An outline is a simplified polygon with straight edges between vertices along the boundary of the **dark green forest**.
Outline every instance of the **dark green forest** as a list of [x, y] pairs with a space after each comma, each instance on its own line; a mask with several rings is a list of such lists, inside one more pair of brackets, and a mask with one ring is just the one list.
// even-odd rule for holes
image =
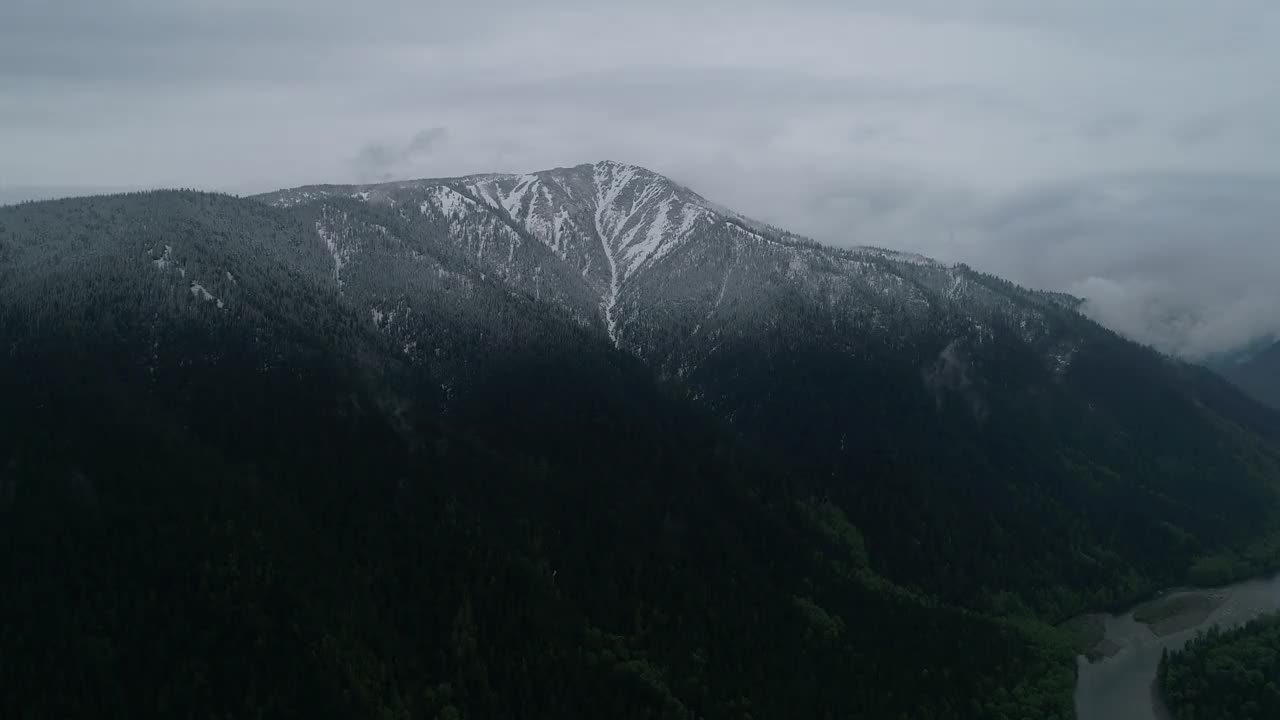
[[989, 413], [979, 422], [961, 390], [935, 395], [919, 377], [946, 334], [922, 329], [910, 342], [851, 355], [829, 351], [830, 323], [790, 295], [786, 326], [758, 335], [749, 323], [691, 378], [677, 379], [644, 359], [673, 354], [657, 333], [645, 358], [617, 350], [573, 309], [539, 302], [541, 287], [495, 276], [447, 243], [438, 222], [340, 204], [364, 250], [336, 271], [314, 228], [319, 208], [284, 209], [201, 193], [153, 193], [0, 207], [0, 618], [0, 716], [17, 718], [260, 717], [478, 718], [1069, 718], [1078, 639], [1058, 623], [1187, 579], [1213, 582], [1276, 566], [1277, 417], [1211, 376], [1119, 340], [1063, 309], [1064, 332], [1084, 333], [1077, 362], [1058, 384], [1014, 344], [971, 352], [986, 379]]
[[1280, 717], [1280, 616], [1267, 616], [1252, 621], [1241, 627], [1225, 631], [1216, 626], [1192, 639], [1184, 649], [1163, 655], [1158, 672], [1158, 687], [1174, 720], [1257, 720]]

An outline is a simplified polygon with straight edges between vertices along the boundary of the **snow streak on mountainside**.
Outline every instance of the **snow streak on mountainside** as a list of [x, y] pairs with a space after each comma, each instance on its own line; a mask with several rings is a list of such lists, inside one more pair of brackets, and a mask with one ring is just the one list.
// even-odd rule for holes
[[[611, 341], [616, 345], [618, 341], [616, 322], [613, 312], [616, 304], [619, 287], [619, 274], [614, 250], [605, 229], [605, 223], [602, 219], [606, 212], [607, 204], [612, 198], [604, 197], [600, 173], [596, 173], [597, 192], [594, 225], [597, 235], [601, 242], [601, 247], [609, 267], [609, 288], [607, 296], [603, 299], [602, 304]], [[617, 190], [616, 186], [610, 189], [610, 193], [616, 198]]]
[[[619, 285], [647, 265], [651, 264], [692, 235], [698, 220], [714, 215], [705, 199], [643, 168], [605, 161], [594, 165], [515, 176], [493, 175], [464, 179], [465, 188], [494, 210], [504, 213], [566, 260], [585, 258], [584, 272], [595, 277], [607, 293], [616, 278]], [[614, 273], [593, 262], [613, 258]], [[594, 257], [595, 243], [601, 243], [604, 257]]]

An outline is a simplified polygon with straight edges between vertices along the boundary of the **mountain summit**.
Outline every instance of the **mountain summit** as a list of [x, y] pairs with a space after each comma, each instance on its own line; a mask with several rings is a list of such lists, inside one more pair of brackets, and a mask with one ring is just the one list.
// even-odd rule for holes
[[[638, 351], [644, 324], [652, 314], [679, 310], [692, 335], [713, 334], [726, 298], [737, 307], [786, 288], [798, 289], [842, 310], [861, 330], [889, 328], [903, 318], [921, 319], [932, 305], [945, 305], [972, 317], [975, 328], [1001, 316], [1027, 330], [1028, 339], [1044, 332], [1037, 305], [1063, 303], [1056, 294], [1013, 291], [1007, 284], [995, 293], [987, 280], [962, 265], [948, 266], [917, 255], [874, 248], [834, 249], [728, 211], [663, 176], [634, 165], [607, 161], [522, 175], [478, 175], [459, 178], [345, 186], [310, 186], [259, 196], [262, 201], [284, 209], [318, 203], [354, 200], [405, 220], [425, 218], [488, 269], [526, 289], [533, 277], [534, 296], [554, 295], [583, 318], [595, 315], [615, 344]], [[362, 245], [356, 229], [332, 227], [342, 215], [327, 214], [317, 227], [333, 253], [336, 273]], [[549, 279], [547, 267], [524, 245], [538, 242], [574, 273]], [[1054, 348], [1056, 362], [1064, 362], [1070, 347]], [[590, 296], [595, 309], [580, 302]]]
[[[480, 175], [448, 180], [423, 180], [360, 186], [316, 186], [263, 195], [262, 200], [284, 208], [323, 198], [352, 197], [369, 203], [418, 208], [422, 214], [435, 213], [459, 229], [493, 215], [516, 230], [519, 236], [538, 240], [578, 272], [599, 297], [600, 314], [612, 339], [618, 340], [614, 309], [629, 283], [687, 241], [728, 220], [741, 224], [744, 220], [724, 214], [694, 192], [644, 168], [611, 161], [522, 175]], [[515, 255], [509, 252], [505, 265], [500, 257], [490, 261], [495, 270], [511, 273]], [[485, 260], [484, 249], [477, 250], [480, 260]], [[520, 239], [509, 238], [508, 249]]]

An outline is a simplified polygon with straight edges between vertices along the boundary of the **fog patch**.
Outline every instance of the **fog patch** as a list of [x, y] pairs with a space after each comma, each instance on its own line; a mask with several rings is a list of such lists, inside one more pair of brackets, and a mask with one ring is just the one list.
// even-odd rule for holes
[[949, 396], [958, 397], [965, 403], [974, 420], [981, 424], [989, 417], [990, 409], [980, 390], [980, 382], [974, 369], [964, 340], [956, 339], [943, 348], [934, 362], [923, 370], [924, 384], [934, 395], [937, 410], [941, 412]]
[[352, 169], [361, 181], [370, 182], [380, 182], [403, 179], [417, 175], [422, 164], [448, 137], [447, 129], [441, 127], [433, 127], [416, 132], [406, 143], [370, 143], [363, 146], [351, 161]]

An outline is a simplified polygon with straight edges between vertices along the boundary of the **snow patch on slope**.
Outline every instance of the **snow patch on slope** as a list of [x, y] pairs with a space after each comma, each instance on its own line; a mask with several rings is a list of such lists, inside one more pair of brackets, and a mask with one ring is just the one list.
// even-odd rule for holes
[[162, 255], [160, 258], [152, 260], [153, 265], [159, 270], [164, 270], [172, 264], [172, 246], [166, 244]]
[[666, 180], [634, 166], [605, 162], [594, 165], [594, 178], [597, 188], [597, 210], [598, 224], [616, 259], [621, 258], [620, 282], [624, 282], [644, 267], [660, 259], [677, 247], [692, 234], [700, 220], [711, 215], [709, 210], [695, 203], [690, 196]]
[[914, 253], [903, 252], [871, 247], [856, 247], [849, 251], [854, 253], [878, 257], [900, 263], [911, 265], [937, 267], [942, 266], [939, 262], [925, 256]]
[[530, 191], [539, 181], [535, 175], [526, 175], [520, 177], [516, 187], [501, 199], [502, 206], [512, 218], [518, 218], [522, 214], [518, 212], [525, 204], [525, 200]]
[[189, 288], [192, 295], [196, 298], [208, 302], [215, 302], [217, 309], [223, 309], [225, 306], [224, 302], [213, 295], [204, 287], [201, 284], [193, 282]]
[[680, 237], [687, 237], [693, 229], [698, 220], [707, 217], [710, 213], [705, 209], [694, 205], [686, 204], [682, 210], [682, 221], [678, 232]]
[[441, 185], [432, 189], [428, 195], [428, 199], [423, 201], [420, 207], [420, 212], [425, 214], [432, 205], [437, 209], [447, 218], [452, 218], [463, 212], [469, 212], [476, 209], [476, 204], [473, 200], [446, 186]]
[[468, 188], [478, 196], [486, 205], [495, 210], [504, 208], [503, 204], [500, 200], [497, 193], [499, 192], [496, 185], [498, 181], [502, 176], [490, 176], [478, 180], [469, 184]]
[[[348, 231], [344, 233], [338, 230], [349, 222], [350, 218], [345, 212], [333, 211], [328, 207], [324, 207], [321, 214], [321, 218], [316, 221], [315, 228], [318, 236], [326, 246], [334, 262], [334, 278], [341, 290], [344, 284], [341, 276], [342, 270], [354, 253], [353, 241]], [[384, 235], [388, 233], [384, 226], [372, 225], [373, 229]]]
[[334, 263], [334, 277], [340, 286], [342, 285], [341, 274], [343, 263], [342, 255], [339, 249], [337, 234], [325, 227], [322, 221], [316, 221], [316, 228], [317, 233], [326, 246], [330, 253]]
[[537, 189], [529, 200], [523, 222], [528, 231], [563, 257], [563, 245], [560, 234], [563, 210], [555, 211], [550, 193], [545, 185], [538, 183]]
[[[626, 274], [630, 275], [639, 264], [661, 256], [660, 249], [664, 248], [664, 243], [670, 239], [668, 235], [670, 228], [669, 215], [673, 207], [673, 198], [666, 198], [658, 208], [642, 240], [631, 244], [626, 249], [624, 255], [626, 262]], [[665, 248], [669, 250], [672, 244], [666, 243]]]

